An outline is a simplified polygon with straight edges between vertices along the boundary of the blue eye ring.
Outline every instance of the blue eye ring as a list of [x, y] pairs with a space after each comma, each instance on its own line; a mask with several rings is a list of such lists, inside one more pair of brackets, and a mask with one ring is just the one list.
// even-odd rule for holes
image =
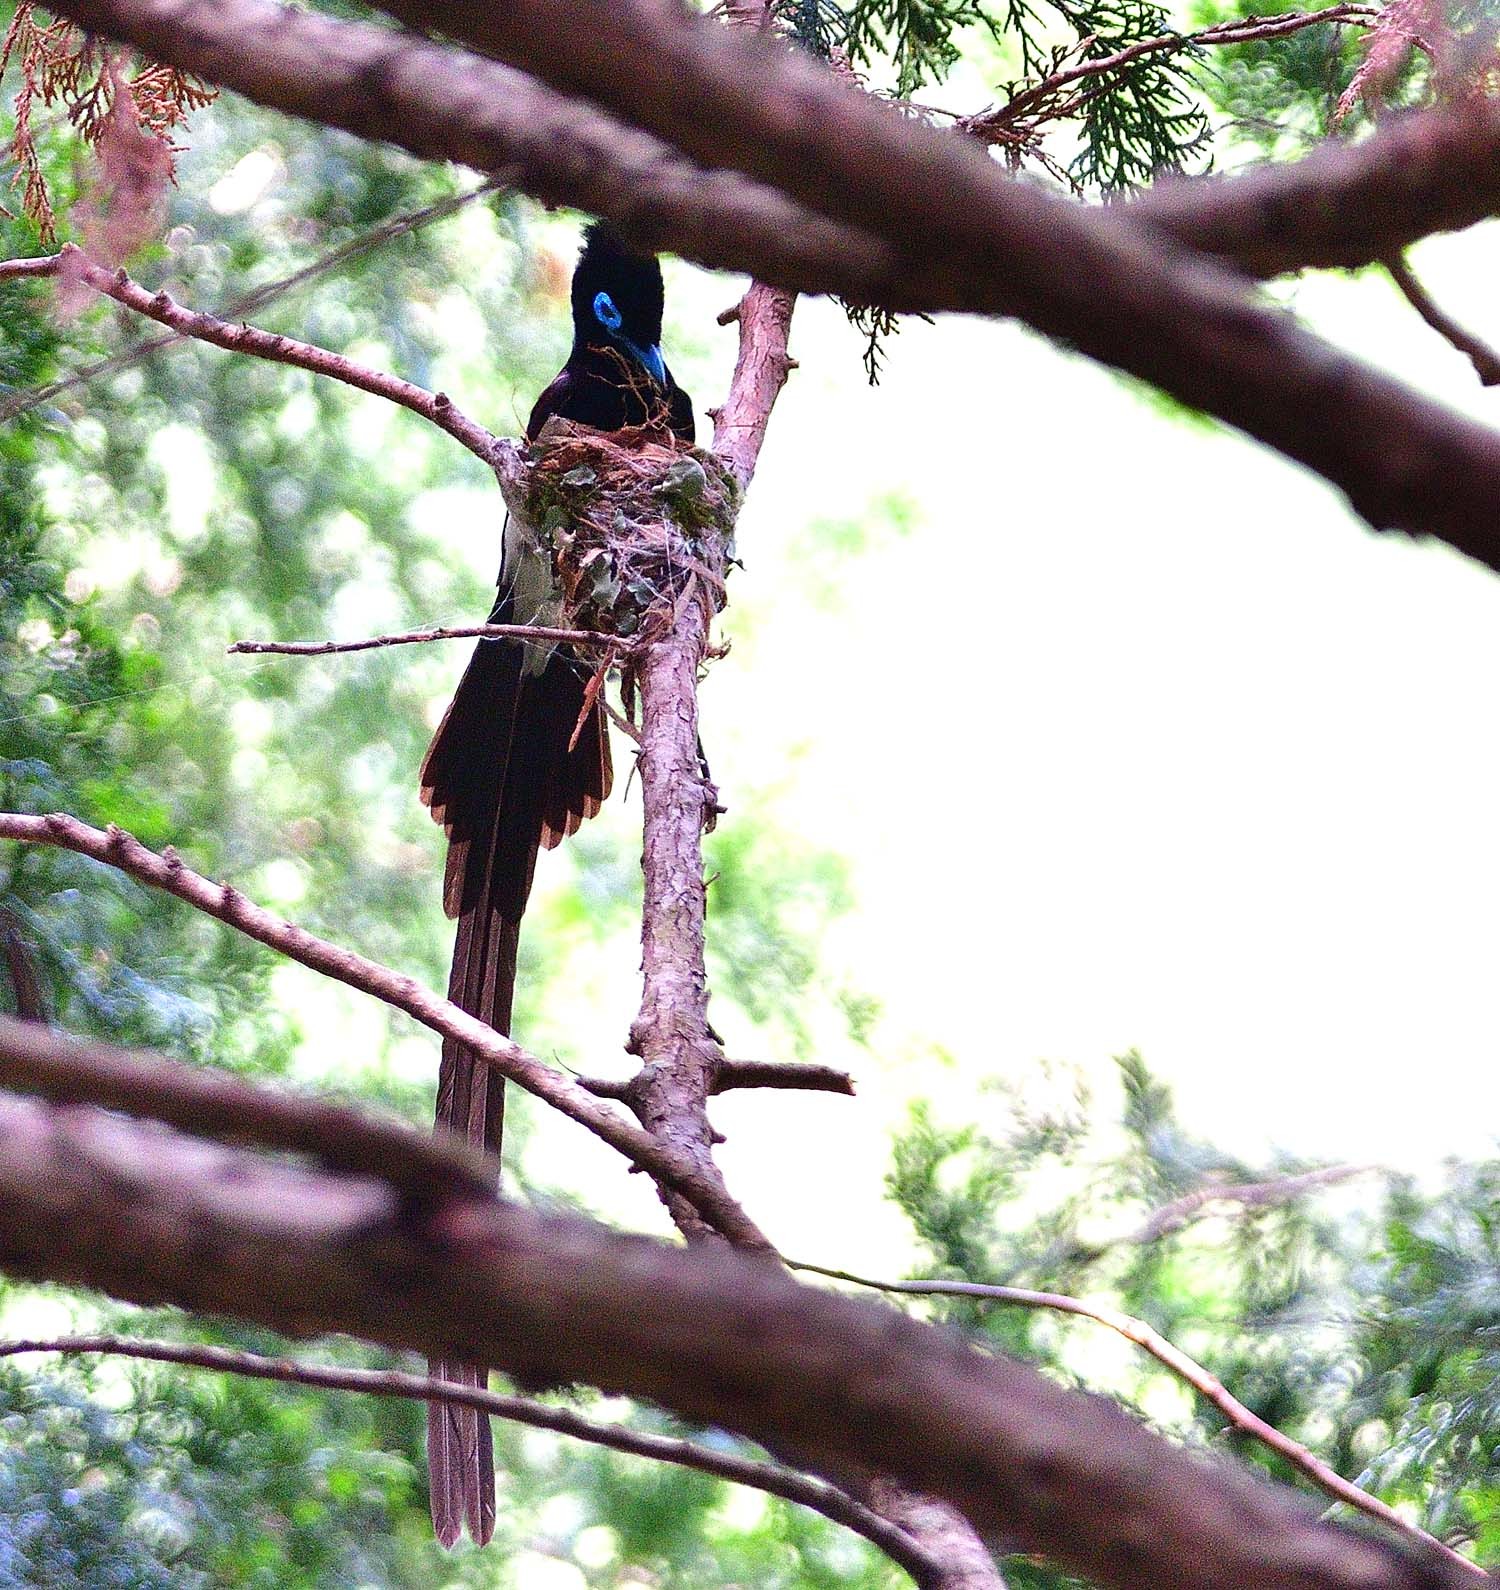
[[593, 300], [593, 311], [596, 318], [608, 331], [615, 331], [619, 329], [624, 319], [608, 292], [600, 291]]

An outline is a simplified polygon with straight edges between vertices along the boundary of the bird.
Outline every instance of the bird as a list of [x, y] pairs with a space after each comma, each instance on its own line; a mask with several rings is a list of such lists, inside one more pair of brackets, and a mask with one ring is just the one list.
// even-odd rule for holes
[[[553, 848], [599, 811], [610, 790], [613, 772], [603, 707], [586, 707], [585, 689], [592, 669], [567, 648], [490, 637], [479, 641], [421, 765], [420, 796], [448, 838], [443, 897], [446, 915], [458, 919], [448, 998], [502, 1033], [509, 1033], [520, 928], [540, 848]], [[567, 362], [536, 401], [525, 431], [532, 442], [554, 416], [607, 432], [656, 422], [689, 445], [695, 440], [694, 408], [661, 356], [664, 283], [656, 256], [638, 251], [608, 222], [587, 229], [570, 288], [574, 340]], [[448, 1548], [465, 1529], [480, 1546], [494, 1534], [496, 1504], [492, 1440], [487, 1415], [434, 1401], [428, 1404], [428, 1455], [431, 1509], [436, 1537]], [[499, 1158], [503, 1128], [503, 1081], [461, 1044], [444, 1037], [436, 1107], [437, 1130], [455, 1134]], [[550, 564], [525, 548], [508, 520], [491, 624], [556, 622]], [[445, 1357], [430, 1364], [434, 1376], [481, 1389], [488, 1384], [488, 1368]]]

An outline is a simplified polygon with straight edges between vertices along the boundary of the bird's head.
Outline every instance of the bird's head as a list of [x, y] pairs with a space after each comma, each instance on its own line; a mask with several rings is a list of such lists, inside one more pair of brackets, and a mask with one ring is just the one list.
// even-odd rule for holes
[[573, 278], [571, 295], [575, 340], [579, 345], [614, 350], [640, 367], [660, 387], [666, 388], [667, 376], [660, 349], [664, 295], [661, 269], [656, 257], [633, 250], [609, 223], [601, 221], [588, 228]]

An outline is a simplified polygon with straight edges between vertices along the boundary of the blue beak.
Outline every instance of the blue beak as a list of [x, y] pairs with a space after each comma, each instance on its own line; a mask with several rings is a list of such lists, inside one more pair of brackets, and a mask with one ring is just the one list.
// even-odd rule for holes
[[658, 386], [665, 390], [667, 383], [666, 368], [658, 345], [654, 344], [644, 348], [614, 331], [613, 339], [627, 350], [646, 371]]
[[659, 387], [665, 388], [667, 384], [666, 370], [659, 346], [654, 344], [645, 349], [635, 348], [631, 349]]

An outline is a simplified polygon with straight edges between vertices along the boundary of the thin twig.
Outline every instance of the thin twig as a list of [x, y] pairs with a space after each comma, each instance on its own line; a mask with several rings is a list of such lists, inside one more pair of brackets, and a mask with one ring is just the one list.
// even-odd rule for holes
[[404, 407], [439, 427], [493, 468], [500, 440], [456, 407], [444, 392], [434, 393], [396, 376], [373, 369], [328, 349], [243, 324], [233, 325], [207, 313], [185, 309], [164, 292], [151, 293], [121, 270], [111, 272], [93, 261], [74, 244], [65, 244], [59, 253], [46, 259], [0, 262], [0, 280], [10, 266], [25, 267], [16, 274], [74, 276], [97, 291], [180, 334], [223, 348], [327, 376]]
[[351, 641], [281, 642], [250, 640], [236, 642], [227, 648], [228, 654], [272, 654], [305, 656], [355, 652], [392, 646], [471, 638], [517, 639], [526, 642], [601, 647], [620, 646], [619, 638], [592, 631], [564, 629], [530, 625], [484, 624], [458, 627], [435, 627]]
[[[848, 1096], [855, 1095], [854, 1082], [849, 1073], [835, 1067], [816, 1064], [739, 1061], [723, 1058], [708, 1091], [711, 1096], [743, 1088], [770, 1088], [828, 1092]], [[596, 1096], [629, 1103], [635, 1095], [638, 1078], [612, 1079], [579, 1075], [576, 1079], [580, 1086]]]
[[1124, 1241], [1136, 1244], [1147, 1244], [1176, 1233], [1217, 1205], [1231, 1204], [1250, 1209], [1258, 1209], [1294, 1201], [1305, 1193], [1359, 1177], [1379, 1173], [1382, 1167], [1371, 1164], [1345, 1164], [1326, 1167], [1260, 1182], [1229, 1184], [1210, 1183], [1156, 1209]]
[[[1121, 70], [1146, 55], [1161, 53], [1173, 54], [1197, 47], [1241, 44], [1286, 36], [1319, 24], [1367, 25], [1379, 12], [1371, 5], [1340, 3], [1315, 12], [1292, 13], [1268, 18], [1254, 16], [1227, 20], [1193, 34], [1166, 33], [1132, 43], [1113, 54], [1065, 68], [1017, 92], [1004, 105], [955, 119], [955, 125], [966, 133], [983, 138], [1006, 129], [1065, 88], [1079, 81]], [[1052, 119], [1063, 112], [1054, 111], [1044, 119]], [[1071, 101], [1066, 111], [1077, 108]]]
[[820, 1064], [743, 1061], [725, 1058], [721, 1063], [711, 1089], [712, 1094], [720, 1094], [734, 1089], [761, 1088], [819, 1091], [855, 1096], [854, 1081], [848, 1072], [835, 1067]]
[[[223, 319], [232, 320], [252, 313], [281, 296], [393, 240], [449, 216], [470, 203], [507, 185], [506, 177], [495, 176], [470, 189], [392, 219], [340, 245], [289, 274], [252, 290], [217, 312]], [[14, 393], [0, 403], [0, 422], [4, 422], [97, 377], [126, 369], [150, 355], [187, 339], [177, 332], [147, 338], [84, 366], [59, 379]], [[12, 276], [49, 274], [43, 270], [10, 270]], [[28, 261], [13, 261], [8, 264], [25, 266]]]
[[0, 812], [0, 839], [53, 845], [83, 854], [169, 893], [283, 955], [404, 1011], [432, 1030], [461, 1042], [481, 1060], [597, 1135], [646, 1172], [687, 1198], [711, 1227], [764, 1247], [765, 1238], [720, 1182], [703, 1176], [692, 1159], [670, 1142], [659, 1141], [514, 1042], [405, 975], [317, 937], [259, 907], [229, 885], [212, 882], [188, 868], [172, 849], [158, 854], [116, 826], [102, 832], [60, 812], [43, 816]]
[[829, 1484], [776, 1464], [760, 1462], [684, 1440], [591, 1420], [571, 1411], [520, 1398], [400, 1371], [316, 1365], [209, 1345], [186, 1345], [105, 1335], [80, 1335], [0, 1342], [0, 1359], [29, 1353], [110, 1354], [323, 1389], [451, 1403], [644, 1458], [676, 1464], [772, 1494], [815, 1511], [866, 1538], [905, 1569], [919, 1584], [931, 1576], [934, 1566], [907, 1535]]
[[1392, 255], [1384, 263], [1395, 284], [1425, 323], [1470, 360], [1483, 387], [1500, 386], [1500, 355], [1486, 343], [1457, 322], [1440, 307], [1412, 271], [1402, 255]]
[[888, 1293], [912, 1296], [955, 1296], [1089, 1318], [1136, 1344], [1202, 1395], [1236, 1428], [1261, 1442], [1329, 1495], [1440, 1553], [1479, 1577], [1490, 1578], [1483, 1569], [1409, 1521], [1383, 1501], [1351, 1483], [1309, 1449], [1282, 1433], [1235, 1398], [1217, 1378], [1143, 1321], [1111, 1308], [1062, 1294], [974, 1282], [938, 1280], [884, 1281], [810, 1263], [787, 1260], [788, 1268]]

